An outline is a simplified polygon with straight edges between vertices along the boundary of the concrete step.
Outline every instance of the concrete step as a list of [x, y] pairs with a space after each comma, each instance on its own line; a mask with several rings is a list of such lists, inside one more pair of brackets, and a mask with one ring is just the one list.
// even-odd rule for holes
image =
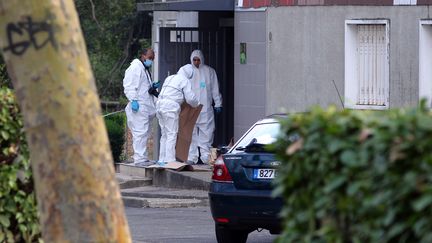
[[166, 188], [151, 186], [144, 186], [146, 187], [141, 187], [126, 189], [121, 190], [121, 196], [131, 197], [152, 198], [182, 199], [193, 199], [208, 200], [208, 191], [198, 190], [188, 190], [180, 189]]
[[143, 207], [166, 208], [184, 207], [209, 206], [208, 194], [211, 178], [211, 171], [200, 166], [196, 171], [180, 172], [167, 169], [157, 169], [137, 167], [132, 164], [117, 164], [116, 172], [116, 177], [119, 183], [123, 200], [125, 206], [142, 208]]
[[119, 182], [119, 185], [120, 189], [125, 189], [141, 187], [146, 186], [151, 186], [152, 184], [152, 179], [150, 178], [144, 178], [140, 179], [135, 179], [127, 180], [123, 182]]
[[116, 172], [121, 173], [119, 174], [126, 175], [135, 177], [148, 178], [152, 178], [153, 174], [153, 169], [142, 167], [135, 166], [131, 163], [117, 163], [115, 164], [116, 168]]
[[154, 208], [170, 208], [189, 207], [204, 206], [208, 206], [208, 200], [192, 199], [182, 199], [160, 198], [144, 198], [136, 197], [122, 196], [123, 202], [126, 207], [132, 207], [141, 208], [145, 207]]
[[119, 185], [120, 189], [124, 189], [131, 188], [147, 186], [152, 185], [152, 179], [138, 176], [134, 176], [120, 173], [117, 172], [115, 175]]
[[212, 172], [207, 169], [203, 169], [202, 170], [203, 166], [193, 166], [197, 168], [195, 171], [177, 171], [166, 169], [158, 169], [139, 167], [135, 166], [132, 164], [118, 163], [120, 164], [116, 164], [116, 168], [117, 174], [133, 177], [150, 178], [152, 179], [152, 185], [157, 186], [171, 188], [190, 189], [197, 190], [201, 190], [208, 191], [210, 187], [210, 184]]
[[172, 188], [184, 189], [199, 190], [208, 191], [210, 187], [211, 176], [212, 172], [207, 171], [191, 172], [180, 172], [169, 170], [155, 170], [152, 177], [153, 181], [153, 186]]
[[130, 207], [136, 207], [140, 208], [145, 207], [170, 208], [184, 207], [207, 206], [209, 205], [208, 195], [208, 191], [196, 190], [175, 189], [171, 188], [167, 188], [151, 186], [145, 186], [143, 187], [139, 187], [126, 189], [122, 189], [121, 193], [125, 206]]

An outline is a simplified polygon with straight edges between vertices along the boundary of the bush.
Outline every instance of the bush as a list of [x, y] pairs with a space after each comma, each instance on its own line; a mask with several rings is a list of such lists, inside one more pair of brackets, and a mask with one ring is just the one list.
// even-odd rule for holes
[[0, 242], [37, 242], [41, 237], [38, 219], [37, 208], [30, 166], [28, 148], [25, 139], [22, 120], [13, 94], [11, 90], [4, 87], [0, 89], [0, 169]]
[[[432, 242], [432, 116], [422, 103], [418, 109], [382, 111], [378, 112], [345, 110], [338, 111], [334, 108], [324, 110], [317, 108], [306, 114], [291, 116], [282, 122], [282, 134], [273, 147], [277, 152], [277, 156], [282, 162], [276, 183], [275, 193], [283, 196], [285, 203], [282, 214], [284, 219], [284, 231], [278, 242]], [[299, 140], [290, 141], [293, 135], [299, 135]]]
[[122, 160], [120, 158], [121, 156], [123, 151], [123, 147], [125, 140], [125, 136], [126, 120], [124, 112], [119, 114], [116, 114], [105, 117], [105, 122], [107, 130], [114, 162], [118, 162]]
[[9, 77], [7, 72], [6, 65], [4, 62], [3, 58], [0, 55], [0, 88], [3, 87], [7, 87], [11, 88], [12, 87], [12, 83]]

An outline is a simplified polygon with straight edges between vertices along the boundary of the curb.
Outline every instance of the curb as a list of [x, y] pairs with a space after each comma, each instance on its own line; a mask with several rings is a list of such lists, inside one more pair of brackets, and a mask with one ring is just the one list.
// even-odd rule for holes
[[188, 207], [205, 206], [209, 206], [208, 200], [190, 199], [178, 199], [158, 198], [145, 198], [122, 196], [124, 206], [128, 207], [141, 208], [171, 208]]
[[147, 192], [121, 192], [121, 195], [124, 197], [146, 198], [152, 198], [171, 199], [188, 199], [207, 200], [208, 198], [208, 196], [190, 196], [186, 195], [184, 196], [178, 195], [162, 194]]
[[191, 199], [208, 200], [208, 191], [199, 190], [195, 190], [175, 189], [162, 187], [148, 186], [144, 187], [139, 187], [135, 188], [125, 189], [121, 191], [121, 195], [127, 197], [150, 198], [155, 198], [176, 199]]
[[[186, 189], [200, 190], [207, 191], [210, 189], [210, 181], [206, 181], [201, 179], [194, 178], [186, 175], [181, 172], [179, 172], [168, 170], [155, 170], [153, 173], [153, 186], [159, 186], [171, 188]], [[205, 172], [196, 172], [199, 173], [207, 173]]]
[[116, 164], [116, 176], [120, 188], [124, 206], [138, 208], [173, 208], [186, 207], [209, 206], [208, 191], [210, 187], [211, 175], [211, 171], [195, 171], [181, 172], [165, 169], [157, 169], [138, 167], [128, 164]]
[[130, 164], [118, 163], [116, 166], [116, 171], [122, 174], [133, 177], [150, 178], [152, 179], [152, 186], [158, 186], [172, 188], [186, 189], [201, 190], [208, 191], [210, 187], [211, 175], [211, 171], [182, 172], [165, 169], [156, 169], [140, 167], [137, 167]]
[[121, 189], [126, 189], [139, 187], [148, 186], [152, 185], [152, 179], [146, 178], [144, 179], [135, 179], [127, 180], [123, 182], [119, 183], [120, 190]]

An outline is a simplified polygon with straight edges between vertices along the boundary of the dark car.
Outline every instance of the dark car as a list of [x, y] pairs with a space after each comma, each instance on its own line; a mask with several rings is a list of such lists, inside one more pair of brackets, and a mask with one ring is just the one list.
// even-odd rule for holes
[[272, 182], [277, 172], [277, 168], [281, 162], [275, 160], [274, 154], [266, 151], [265, 146], [275, 141], [280, 129], [280, 124], [275, 118], [269, 117], [256, 122], [239, 140], [234, 146], [216, 160], [214, 167], [211, 185], [209, 193], [210, 205], [213, 218], [215, 222], [215, 230], [218, 243], [233, 242], [246, 242], [249, 233], [257, 229], [267, 229], [273, 234], [278, 234], [281, 230], [281, 219], [279, 215], [283, 202], [281, 198], [276, 198], [272, 197]]

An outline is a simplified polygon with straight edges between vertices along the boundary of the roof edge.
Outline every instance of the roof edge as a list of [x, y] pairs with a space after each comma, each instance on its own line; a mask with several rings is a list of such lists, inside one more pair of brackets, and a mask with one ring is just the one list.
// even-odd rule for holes
[[233, 0], [174, 0], [176, 1], [157, 2], [137, 3], [137, 11], [234, 11], [235, 1]]

